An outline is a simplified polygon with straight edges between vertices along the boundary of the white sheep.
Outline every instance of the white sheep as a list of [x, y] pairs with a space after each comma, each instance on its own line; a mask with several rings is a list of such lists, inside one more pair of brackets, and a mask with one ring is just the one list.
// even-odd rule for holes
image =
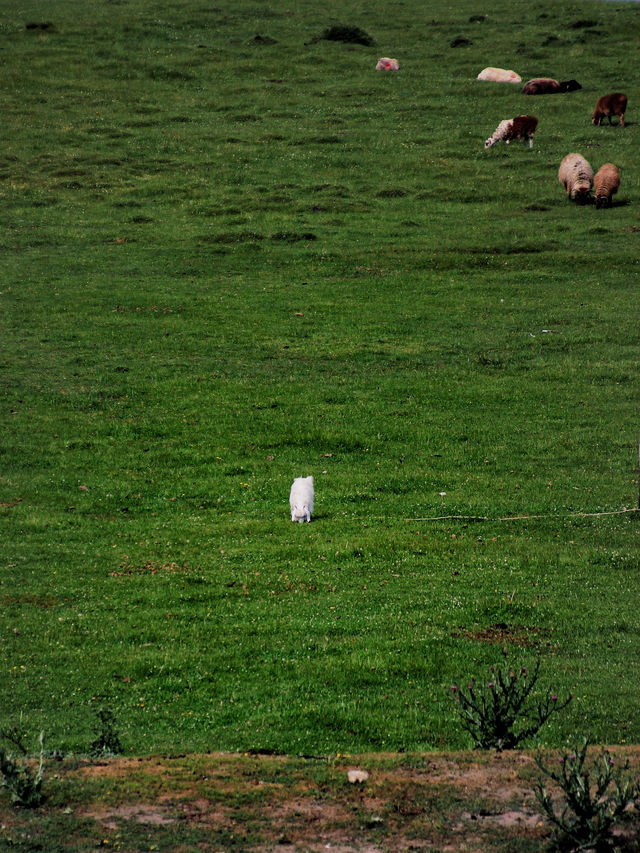
[[515, 71], [492, 67], [486, 67], [478, 74], [477, 79], [479, 80], [491, 82], [504, 82], [517, 84], [522, 82], [522, 78]]
[[501, 121], [500, 122], [496, 129], [489, 138], [487, 138], [484, 145], [485, 149], [492, 147], [496, 143], [505, 139], [507, 134], [513, 123], [513, 119], [506, 119]]
[[290, 496], [291, 522], [304, 522], [302, 521], [310, 522], [313, 511], [314, 499], [314, 493], [313, 476], [295, 478], [291, 487]]
[[586, 204], [593, 184], [594, 174], [589, 162], [578, 153], [569, 153], [562, 161], [559, 168], [558, 179], [565, 188], [570, 198], [580, 204]]

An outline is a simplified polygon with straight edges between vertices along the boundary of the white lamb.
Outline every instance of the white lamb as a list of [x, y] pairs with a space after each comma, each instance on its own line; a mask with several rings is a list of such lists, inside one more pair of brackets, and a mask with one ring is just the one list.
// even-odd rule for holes
[[517, 84], [522, 82], [522, 78], [514, 70], [506, 70], [501, 68], [491, 67], [486, 67], [478, 74], [477, 79], [479, 80], [491, 82], [504, 82]]
[[295, 478], [291, 487], [289, 502], [291, 510], [291, 518], [292, 522], [310, 522], [313, 510], [314, 498], [314, 493], [313, 476]]

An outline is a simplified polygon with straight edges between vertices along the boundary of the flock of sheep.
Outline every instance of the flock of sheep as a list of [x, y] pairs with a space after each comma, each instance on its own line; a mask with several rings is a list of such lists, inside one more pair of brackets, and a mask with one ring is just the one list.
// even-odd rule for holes
[[[596, 209], [610, 205], [612, 197], [618, 190], [620, 183], [620, 172], [613, 163], [605, 163], [594, 176], [593, 169], [584, 157], [577, 153], [570, 153], [561, 161], [558, 178], [572, 200], [580, 204], [586, 204], [594, 187]], [[532, 146], [538, 120], [535, 116], [519, 115], [512, 119], [502, 120], [494, 132], [485, 142], [485, 148], [489, 148], [499, 141], [504, 141], [508, 145], [511, 140], [520, 139]], [[611, 125], [613, 116], [619, 116], [619, 126], [624, 128], [624, 116], [627, 104], [627, 96], [622, 93], [613, 93], [598, 98], [592, 118], [592, 124], [599, 126], [605, 117]], [[534, 78], [523, 86], [522, 93], [530, 95], [562, 93], [581, 89], [580, 84], [576, 80], [558, 81], [548, 78]], [[512, 70], [489, 67], [482, 70], [476, 79], [493, 82], [522, 83], [521, 77]]]
[[[594, 176], [593, 170], [587, 160], [578, 153], [570, 153], [561, 161], [558, 177], [571, 199], [583, 205], [589, 200], [591, 190], [595, 186], [595, 204], [597, 209], [609, 205], [620, 184], [620, 175], [616, 165], [605, 163]], [[485, 149], [492, 147], [497, 141], [504, 141], [507, 146], [513, 140], [520, 139], [532, 146], [538, 122], [537, 116], [520, 115], [510, 119], [502, 120], [494, 132], [485, 142]], [[291, 487], [289, 500], [292, 522], [309, 522], [313, 513], [314, 497], [313, 476], [295, 478]], [[612, 116], [618, 116], [620, 128], [624, 126], [624, 115], [627, 104], [627, 96], [621, 93], [612, 93], [598, 99], [592, 118], [592, 123], [599, 126], [606, 116], [612, 125]], [[561, 93], [578, 90], [582, 88], [576, 80], [558, 81], [549, 78], [534, 78], [524, 85], [522, 93], [531, 95]], [[494, 82], [521, 83], [521, 77], [512, 70], [489, 67], [482, 70], [476, 79]], [[381, 57], [376, 66], [377, 71], [399, 71], [399, 64], [397, 58]]]

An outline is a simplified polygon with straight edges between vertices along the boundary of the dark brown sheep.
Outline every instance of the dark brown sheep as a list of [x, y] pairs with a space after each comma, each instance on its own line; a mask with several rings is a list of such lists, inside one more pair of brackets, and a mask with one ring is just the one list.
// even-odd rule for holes
[[560, 91], [564, 93], [583, 89], [580, 83], [574, 79], [570, 79], [572, 80], [560, 81]]
[[533, 78], [526, 83], [522, 89], [522, 93], [528, 95], [554, 94], [562, 91], [560, 83], [558, 81], [551, 78]]
[[604, 117], [608, 117], [610, 126], [612, 123], [612, 116], [619, 116], [619, 126], [624, 127], [624, 115], [627, 105], [627, 95], [622, 93], [612, 93], [599, 98], [596, 104], [592, 119], [592, 124], [600, 126], [601, 122]]
[[518, 115], [513, 120], [511, 126], [508, 130], [505, 139], [506, 145], [512, 140], [521, 139], [529, 144], [530, 149], [533, 145], [533, 138], [537, 127], [538, 121], [537, 117], [528, 115]]

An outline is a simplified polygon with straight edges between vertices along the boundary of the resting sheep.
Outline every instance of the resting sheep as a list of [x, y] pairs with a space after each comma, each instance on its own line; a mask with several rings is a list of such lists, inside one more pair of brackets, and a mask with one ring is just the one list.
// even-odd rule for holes
[[592, 124], [600, 126], [601, 122], [604, 117], [608, 117], [610, 126], [612, 124], [612, 115], [619, 116], [619, 126], [624, 128], [624, 114], [626, 110], [627, 102], [627, 96], [622, 93], [612, 93], [599, 98], [596, 104], [592, 119]]
[[535, 133], [538, 121], [537, 117], [526, 115], [519, 115], [512, 119], [501, 121], [495, 131], [485, 142], [485, 149], [492, 147], [497, 142], [503, 140], [507, 146], [512, 140], [521, 139], [529, 144], [530, 149], [533, 145], [533, 137]]
[[599, 169], [594, 178], [595, 200], [596, 209], [609, 206], [612, 201], [612, 197], [618, 190], [620, 183], [620, 173], [616, 166], [610, 163], [606, 163]]
[[528, 95], [552, 94], [562, 92], [560, 83], [556, 80], [551, 78], [533, 78], [526, 83], [522, 89], [522, 93]]
[[399, 70], [399, 65], [398, 60], [394, 58], [383, 57], [379, 58], [376, 66], [376, 70], [381, 71], [395, 71]]
[[487, 67], [478, 74], [477, 79], [483, 81], [494, 82], [521, 83], [522, 79], [515, 71], [492, 67]]
[[579, 153], [569, 153], [562, 161], [559, 168], [558, 177], [559, 181], [565, 188], [570, 198], [578, 204], [586, 204], [593, 184], [593, 171], [589, 163]]
[[522, 94], [533, 95], [565, 93], [582, 89], [580, 83], [574, 79], [557, 82], [557, 80], [550, 78], [533, 78], [526, 83], [522, 90]]

